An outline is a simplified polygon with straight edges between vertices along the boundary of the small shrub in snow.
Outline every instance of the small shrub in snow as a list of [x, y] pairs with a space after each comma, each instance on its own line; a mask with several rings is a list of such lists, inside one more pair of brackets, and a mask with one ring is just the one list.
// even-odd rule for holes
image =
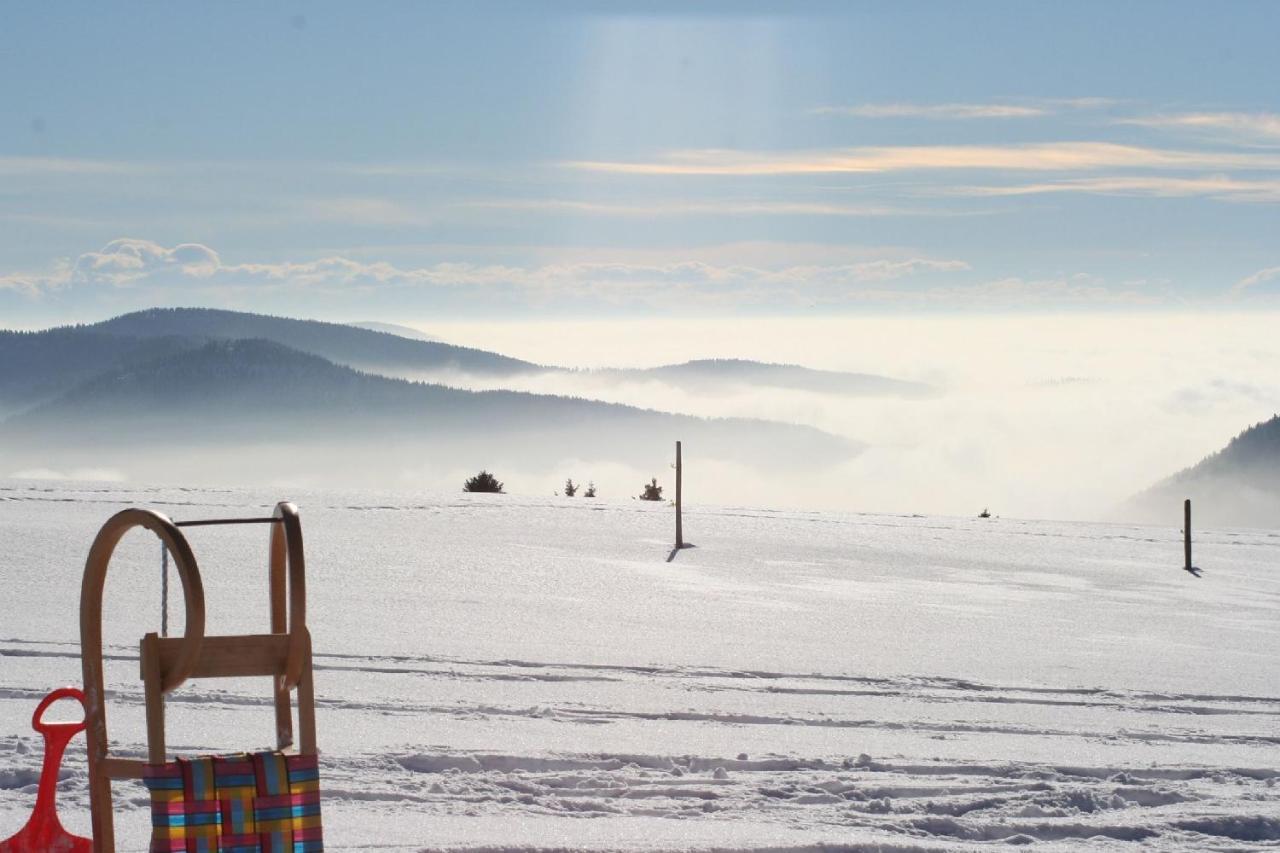
[[657, 484], [656, 478], [653, 478], [650, 484], [645, 484], [643, 493], [638, 497], [642, 500], [653, 501], [662, 501], [662, 487]]
[[464, 492], [497, 493], [503, 493], [503, 483], [497, 480], [495, 476], [486, 471], [482, 471], [465, 481], [463, 488]]
[[584, 493], [584, 498], [593, 498], [597, 496], [596, 489], [593, 482], [589, 482], [588, 486]]

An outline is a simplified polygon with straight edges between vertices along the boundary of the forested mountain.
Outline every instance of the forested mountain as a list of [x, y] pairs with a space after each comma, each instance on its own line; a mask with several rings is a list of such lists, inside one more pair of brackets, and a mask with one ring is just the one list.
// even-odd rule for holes
[[[584, 376], [588, 378], [622, 381], [656, 381], [688, 391], [714, 394], [732, 392], [751, 387], [796, 390], [856, 396], [930, 397], [937, 394], [937, 390], [926, 384], [870, 374], [814, 369], [792, 364], [780, 364], [741, 359], [699, 359], [652, 368], [605, 368], [581, 370], [568, 367], [544, 367], [540, 372]], [[410, 328], [383, 323], [357, 323], [352, 325], [417, 340], [434, 340], [429, 336]]]
[[485, 351], [424, 340], [412, 340], [401, 335], [350, 326], [210, 309], [154, 309], [122, 315], [96, 324], [59, 327], [37, 332], [0, 331], [0, 418], [61, 394], [79, 383], [101, 373], [201, 347], [211, 340], [268, 339], [299, 351], [316, 355], [333, 362], [376, 372], [412, 374], [466, 374], [488, 378], [541, 371], [537, 365]]
[[88, 327], [92, 331], [138, 338], [174, 336], [205, 340], [259, 339], [270, 340], [302, 352], [314, 354], [336, 363], [367, 370], [404, 372], [453, 370], [483, 376], [515, 374], [540, 370], [538, 365], [486, 351], [431, 341], [412, 339], [401, 335], [341, 324], [204, 308], [158, 308], [122, 315]]
[[[147, 310], [124, 315], [87, 327], [78, 327], [81, 331], [141, 339], [164, 337], [189, 340], [194, 345], [208, 340], [265, 339], [350, 367], [409, 379], [456, 380], [469, 376], [486, 380], [542, 373], [576, 373], [570, 368], [540, 365], [491, 352], [442, 343], [406, 327], [380, 323], [339, 324], [212, 309], [182, 308]], [[596, 376], [624, 380], [657, 380], [689, 390], [713, 393], [751, 386], [865, 396], [928, 396], [935, 392], [927, 385], [868, 374], [817, 370], [795, 365], [765, 363], [739, 359], [705, 359], [647, 369], [610, 369], [588, 372]]]
[[194, 342], [179, 337], [165, 336], [143, 339], [113, 335], [80, 326], [59, 328], [38, 332], [0, 331], [0, 418], [12, 412], [55, 396], [104, 371], [123, 368], [181, 352], [196, 346]]
[[931, 396], [936, 392], [928, 385], [876, 375], [813, 369], [791, 364], [779, 364], [737, 359], [705, 359], [646, 369], [608, 371], [631, 378], [655, 379], [690, 390], [710, 390], [735, 386], [753, 386], [863, 396], [897, 396], [918, 397]]
[[[707, 458], [756, 471], [831, 466], [861, 450], [858, 444], [809, 427], [745, 419], [704, 419], [582, 399], [497, 390], [478, 392], [409, 380], [444, 381], [501, 387], [505, 379], [546, 373], [578, 374], [484, 351], [403, 336], [412, 330], [381, 330], [209, 309], [151, 309], [93, 324], [30, 332], [0, 332], [0, 474], [25, 469], [114, 468], [140, 478], [191, 478], [196, 472], [248, 483], [275, 477], [296, 480], [300, 470], [320, 481], [380, 484], [414, 460], [444, 464], [463, 459], [535, 467], [571, 457], [639, 467], [669, 456], [671, 442], [678, 437]], [[588, 371], [611, 381], [643, 379], [710, 393], [756, 387], [803, 389], [828, 393], [921, 395], [928, 387], [879, 377], [735, 360], [707, 360], [646, 370]]]
[[415, 340], [434, 342], [441, 342], [434, 336], [410, 327], [397, 324], [369, 321], [364, 322], [354, 322], [347, 324], [353, 327], [395, 335]]
[[1194, 511], [1193, 524], [1280, 527], [1280, 415], [1270, 419], [1250, 427], [1234, 438], [1221, 450], [1170, 477], [1131, 499], [1124, 507], [1127, 514], [1153, 520], [1180, 520], [1181, 504], [1185, 498], [1192, 498]]
[[123, 469], [138, 477], [195, 476], [204, 481], [221, 477], [309, 477], [317, 481], [380, 482], [407, 464], [467, 458], [524, 465], [572, 456], [640, 465], [668, 457], [674, 437], [703, 448], [707, 458], [744, 461], [759, 467], [815, 466], [855, 455], [857, 445], [808, 427], [738, 419], [701, 419], [579, 399], [504, 391], [474, 392], [366, 374], [269, 341], [249, 339], [212, 342], [147, 362], [114, 368], [0, 424], [0, 461], [51, 468], [95, 465]]

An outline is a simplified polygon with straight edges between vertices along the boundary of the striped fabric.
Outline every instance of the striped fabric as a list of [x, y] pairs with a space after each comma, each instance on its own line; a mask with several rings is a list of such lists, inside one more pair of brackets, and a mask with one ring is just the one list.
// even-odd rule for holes
[[150, 853], [311, 853], [323, 850], [317, 756], [285, 755], [277, 751], [179, 760], [146, 768], [143, 781], [151, 793], [153, 832]]

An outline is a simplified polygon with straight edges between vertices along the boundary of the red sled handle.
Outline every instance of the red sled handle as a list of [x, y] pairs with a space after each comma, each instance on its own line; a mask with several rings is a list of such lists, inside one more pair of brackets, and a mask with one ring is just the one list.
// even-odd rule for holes
[[48, 708], [59, 700], [72, 698], [85, 708], [85, 699], [82, 691], [73, 687], [64, 687], [51, 692], [39, 704], [32, 717], [32, 727], [44, 737], [44, 754], [35, 807], [25, 827], [10, 839], [0, 841], [0, 853], [86, 853], [92, 849], [92, 842], [88, 839], [71, 835], [61, 826], [56, 809], [56, 790], [59, 769], [66, 746], [72, 738], [86, 728], [84, 718], [77, 722], [45, 722], [43, 717]]
[[33, 729], [47, 738], [54, 737], [69, 739], [86, 728], [86, 724], [83, 718], [78, 722], [44, 722], [42, 718], [46, 710], [57, 701], [68, 698], [73, 698], [77, 700], [83, 709], [86, 703], [84, 695], [80, 689], [73, 687], [64, 687], [55, 690], [48, 694], [39, 704], [33, 714], [32, 721]]

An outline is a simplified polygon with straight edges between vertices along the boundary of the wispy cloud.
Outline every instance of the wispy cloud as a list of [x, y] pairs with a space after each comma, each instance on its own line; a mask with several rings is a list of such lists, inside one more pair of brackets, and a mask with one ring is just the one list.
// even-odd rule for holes
[[33, 298], [38, 296], [48, 285], [48, 278], [40, 276], [18, 273], [0, 274], [0, 291], [9, 291]]
[[867, 118], [914, 118], [952, 120], [1016, 118], [1043, 116], [1051, 111], [1043, 107], [997, 103], [958, 103], [936, 104], [888, 103], [884, 104], [867, 104], [851, 106], [826, 106], [812, 110], [817, 115], [842, 115]]
[[333, 222], [364, 226], [400, 226], [407, 225], [418, 226], [435, 224], [438, 220], [437, 216], [412, 206], [388, 199], [373, 197], [341, 197], [306, 200], [298, 208], [304, 217], [318, 221]]
[[555, 211], [595, 215], [629, 217], [746, 216], [825, 216], [848, 217], [923, 216], [946, 215], [948, 211], [873, 205], [857, 205], [814, 202], [794, 202], [759, 200], [679, 201], [648, 203], [605, 202], [557, 199], [511, 199], [467, 202], [456, 206], [466, 208], [521, 211]]
[[1243, 179], [1220, 175], [1197, 177], [1158, 176], [1121, 176], [1071, 179], [1057, 181], [1006, 185], [942, 187], [936, 190], [935, 194], [986, 197], [1002, 197], [1057, 193], [1081, 193], [1120, 196], [1180, 197], [1203, 197], [1223, 201], [1261, 203], [1280, 201], [1280, 180]]
[[1280, 280], [1280, 265], [1259, 270], [1235, 283], [1232, 288], [1232, 294], [1238, 296], [1269, 282]]
[[1123, 99], [1108, 97], [1088, 96], [1069, 98], [1038, 98], [1034, 102], [1048, 107], [1079, 110], [1086, 110], [1103, 109], [1116, 106], [1124, 103]]
[[903, 256], [872, 258], [845, 263], [765, 266], [686, 260], [663, 263], [635, 263], [608, 261], [549, 263], [533, 266], [445, 262], [422, 267], [405, 267], [383, 261], [360, 261], [338, 255], [299, 261], [226, 263], [215, 249], [194, 242], [167, 247], [145, 240], [121, 238], [38, 277], [26, 274], [0, 276], [0, 288], [10, 288], [32, 298], [57, 290], [64, 297], [91, 297], [92, 293], [129, 294], [140, 304], [201, 300], [214, 304], [260, 300], [274, 293], [287, 300], [305, 299], [315, 305], [381, 291], [394, 292], [397, 303], [425, 305], [445, 296], [476, 302], [516, 300], [535, 305], [559, 301], [638, 307], [698, 306], [717, 309], [744, 304], [790, 308], [861, 305], [1005, 308], [1069, 305], [1155, 304], [1165, 298], [1164, 292], [1141, 286], [1115, 285], [1089, 273], [1050, 278], [976, 278], [969, 263], [956, 259]]
[[341, 174], [370, 177], [422, 177], [455, 176], [468, 168], [464, 163], [429, 162], [401, 162], [375, 162], [353, 163], [333, 162], [316, 165], [321, 170]]
[[844, 106], [822, 106], [811, 110], [812, 114], [846, 116], [865, 118], [912, 118], [938, 120], [966, 120], [1032, 118], [1055, 114], [1068, 110], [1081, 110], [1100, 109], [1116, 104], [1117, 100], [1101, 97], [1081, 97], [1077, 98], [1024, 98], [982, 102], [957, 102], [937, 104], [905, 102], [872, 103]]
[[53, 228], [80, 229], [101, 227], [108, 224], [105, 220], [98, 220], [81, 217], [66, 216], [51, 214], [0, 211], [0, 221], [11, 222]]
[[153, 168], [143, 164], [115, 161], [49, 157], [0, 156], [0, 175], [8, 176], [113, 174], [118, 175], [136, 174], [149, 171]]
[[1160, 304], [1165, 299], [1164, 294], [1131, 285], [1113, 286], [1100, 277], [1085, 273], [1042, 279], [1030, 279], [1014, 276], [972, 284], [932, 286], [924, 295], [928, 302], [988, 307], [1038, 307], [1056, 305], [1091, 306], [1107, 305], [1118, 306], [1139, 306]]
[[168, 248], [147, 240], [128, 238], [113, 241], [98, 251], [89, 252], [43, 276], [21, 274], [0, 277], [0, 286], [30, 295], [57, 291], [84, 294], [93, 291], [151, 293], [177, 292], [217, 297], [249, 291], [304, 290], [314, 298], [375, 290], [398, 289], [410, 296], [437, 290], [515, 294], [534, 299], [587, 297], [612, 302], [647, 304], [664, 302], [679, 296], [706, 302], [742, 299], [764, 302], [849, 298], [862, 286], [948, 275], [970, 270], [965, 261], [916, 257], [878, 258], [843, 264], [767, 267], [715, 264], [694, 260], [665, 263], [585, 262], [529, 266], [458, 263], [440, 263], [423, 267], [403, 267], [382, 261], [360, 261], [338, 255], [301, 261], [226, 263], [213, 248], [192, 242]]
[[[296, 303], [300, 299], [320, 310], [382, 292], [397, 304], [423, 307], [463, 299], [469, 304], [582, 304], [666, 309], [674, 305], [722, 310], [727, 306], [756, 305], [787, 310], [827, 306], [932, 306], [948, 308], [985, 309], [1156, 304], [1168, 300], [1164, 290], [1139, 283], [1113, 283], [1093, 274], [1069, 274], [1051, 278], [983, 278], [964, 260], [904, 255], [866, 258], [845, 263], [753, 265], [689, 259], [669, 262], [581, 261], [532, 265], [445, 262], [415, 267], [334, 255], [306, 260], [228, 263], [214, 249], [195, 242], [166, 247], [144, 239], [120, 239], [59, 265], [50, 273], [0, 275], [0, 287], [34, 299], [55, 292], [64, 303], [103, 296], [111, 306], [164, 304], [269, 305], [273, 299]], [[1278, 268], [1258, 273], [1258, 281], [1280, 273]]]
[[752, 152], [723, 149], [704, 149], [673, 152], [655, 161], [574, 161], [564, 164], [571, 168], [593, 172], [638, 175], [774, 176], [843, 173], [877, 173], [924, 170], [1081, 171], [1115, 168], [1173, 169], [1205, 168], [1216, 169], [1280, 169], [1280, 155], [1240, 152], [1172, 150], [1099, 142], [1065, 142], [1016, 145], [963, 145], [867, 147], [786, 152]]
[[1280, 141], [1280, 114], [1260, 112], [1253, 113], [1241, 112], [1190, 112], [1184, 113], [1158, 115], [1120, 119], [1118, 123], [1161, 128], [1186, 129], [1222, 133], [1239, 138], [1258, 140]]

